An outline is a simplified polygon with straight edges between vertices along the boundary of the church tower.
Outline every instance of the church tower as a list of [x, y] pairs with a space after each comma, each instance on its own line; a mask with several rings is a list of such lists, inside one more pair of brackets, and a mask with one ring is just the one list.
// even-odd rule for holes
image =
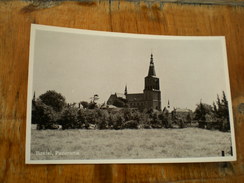
[[145, 82], [144, 93], [145, 108], [150, 109], [152, 108], [153, 109], [161, 110], [161, 93], [159, 83], [159, 78], [156, 77], [156, 75], [153, 58], [153, 54], [151, 54], [150, 63], [149, 67], [148, 74], [145, 78]]

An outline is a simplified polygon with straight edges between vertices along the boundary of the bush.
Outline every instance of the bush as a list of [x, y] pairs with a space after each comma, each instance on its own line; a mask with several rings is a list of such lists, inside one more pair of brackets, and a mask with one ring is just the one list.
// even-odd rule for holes
[[183, 119], [180, 119], [178, 120], [179, 128], [185, 128], [186, 126], [186, 125]]
[[124, 109], [120, 111], [124, 116], [125, 121], [133, 120], [133, 110], [129, 108], [125, 108], [127, 109]]
[[165, 121], [164, 126], [166, 128], [173, 128], [173, 123], [172, 125], [173, 121], [171, 119], [167, 119], [169, 120]]
[[157, 112], [153, 112], [151, 116], [151, 127], [154, 128], [162, 128], [162, 124], [161, 120], [160, 120], [158, 115]]
[[70, 106], [68, 107], [66, 107], [62, 113], [61, 118], [59, 121], [59, 122], [62, 126], [62, 129], [67, 129], [71, 128], [72, 129], [77, 128], [81, 128], [81, 126], [79, 122], [77, 117], [78, 115], [78, 109], [76, 107]]
[[226, 132], [230, 130], [230, 124], [228, 120], [227, 119], [223, 119], [222, 126], [221, 124], [221, 129], [219, 130]]
[[95, 118], [97, 129], [108, 129], [108, 124], [109, 116], [108, 112], [109, 111], [98, 109], [96, 111], [96, 120]]
[[77, 123], [78, 123], [80, 128], [86, 128], [86, 127], [85, 123], [86, 125], [85, 117], [85, 110], [81, 109], [79, 111], [78, 109], [77, 116]]
[[125, 119], [122, 114], [119, 113], [115, 115], [115, 123], [113, 125], [113, 129], [119, 130], [117, 129], [122, 129], [122, 126], [125, 121]]
[[144, 113], [138, 113], [140, 114], [138, 124], [139, 122], [138, 128], [150, 129], [151, 127], [149, 115], [143, 112]]
[[159, 120], [161, 120], [162, 127], [168, 128], [172, 128], [172, 118], [174, 118], [174, 116], [172, 112], [171, 115], [167, 109], [165, 109], [161, 112], [160, 112], [158, 116]]
[[138, 129], [138, 122], [134, 120], [129, 120], [131, 121], [126, 121], [126, 122], [122, 124], [122, 129]]

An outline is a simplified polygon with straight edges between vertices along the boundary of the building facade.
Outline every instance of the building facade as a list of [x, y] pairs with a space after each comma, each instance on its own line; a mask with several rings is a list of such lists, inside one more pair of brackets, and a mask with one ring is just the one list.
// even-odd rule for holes
[[146, 109], [154, 109], [161, 110], [161, 95], [159, 78], [156, 77], [155, 67], [154, 65], [153, 56], [151, 53], [150, 63], [149, 67], [148, 74], [144, 79], [144, 88], [143, 93], [127, 93], [127, 85], [125, 88], [124, 94], [115, 93], [110, 96], [107, 102], [108, 105], [114, 105], [114, 103], [118, 103], [118, 101], [125, 102], [128, 107], [133, 108], [137, 108], [141, 110]]

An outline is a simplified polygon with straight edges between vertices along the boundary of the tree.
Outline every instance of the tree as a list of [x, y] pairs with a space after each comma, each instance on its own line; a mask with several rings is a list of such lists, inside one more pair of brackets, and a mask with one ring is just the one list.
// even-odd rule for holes
[[206, 119], [206, 114], [210, 114], [212, 111], [212, 107], [211, 105], [200, 102], [200, 104], [198, 104], [196, 108], [194, 113], [195, 115], [195, 119], [197, 120], [204, 121], [205, 123]]
[[229, 122], [229, 113], [228, 106], [228, 102], [226, 98], [226, 96], [223, 90], [222, 96], [221, 105], [219, 109], [219, 112], [223, 117], [225, 119]]
[[65, 99], [61, 94], [56, 92], [57, 91], [51, 90], [47, 91], [47, 92], [43, 94], [39, 97], [42, 102], [48, 106], [52, 107], [54, 111], [59, 112], [61, 112], [63, 108], [66, 104]]
[[70, 107], [67, 107], [63, 110], [60, 121], [58, 122], [62, 125], [62, 129], [75, 128], [80, 128], [80, 126], [78, 122], [77, 116], [78, 110], [77, 108], [73, 106], [68, 106]]
[[99, 98], [98, 94], [93, 95], [90, 99], [91, 99], [91, 103], [96, 103], [97, 100], [99, 100]]
[[217, 113], [218, 109], [217, 111], [217, 107], [214, 101], [213, 104], [213, 111], [216, 115]]
[[32, 111], [32, 119], [33, 123], [37, 124], [37, 129], [44, 129], [53, 128], [53, 126], [56, 122], [57, 118], [56, 114], [52, 107], [49, 106], [43, 103], [42, 101], [38, 100], [35, 102], [35, 106]]
[[222, 97], [222, 98], [221, 100], [218, 94], [217, 97], [217, 102], [216, 100], [217, 105], [216, 109], [213, 111], [215, 111], [215, 115], [219, 122], [223, 123], [222, 124], [220, 128], [220, 130], [226, 131], [230, 130], [229, 112], [228, 107], [228, 102], [225, 94], [223, 90]]
[[229, 122], [229, 116], [228, 105], [228, 101], [227, 101], [225, 93], [223, 91], [223, 95], [221, 100], [219, 97], [219, 95], [217, 95], [217, 110], [215, 111], [218, 118], [224, 118], [228, 120]]

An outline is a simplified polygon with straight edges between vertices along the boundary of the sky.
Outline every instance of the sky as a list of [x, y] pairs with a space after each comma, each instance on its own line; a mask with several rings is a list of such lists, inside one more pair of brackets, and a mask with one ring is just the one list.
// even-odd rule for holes
[[94, 94], [99, 94], [99, 103], [106, 102], [111, 94], [124, 92], [125, 85], [127, 85], [128, 93], [142, 93], [144, 88], [144, 78], [148, 73], [151, 52], [153, 54], [156, 73], [156, 76], [160, 78], [160, 84], [162, 103], [162, 108], [167, 105], [169, 99], [171, 107], [195, 109], [200, 100], [204, 103], [212, 104], [217, 99], [217, 94], [221, 95], [224, 90], [228, 98], [230, 97], [228, 79], [225, 47], [225, 43], [222, 37], [190, 37], [156, 36], [129, 34], [118, 34], [106, 32], [87, 31], [74, 29], [42, 27], [41, 29], [37, 28], [32, 38], [34, 44], [32, 45], [33, 57], [31, 61], [33, 64], [33, 87], [32, 94], [35, 90], [36, 97], [44, 93], [48, 90], [54, 90], [65, 96], [67, 102], [74, 103], [72, 102], [89, 101]]

